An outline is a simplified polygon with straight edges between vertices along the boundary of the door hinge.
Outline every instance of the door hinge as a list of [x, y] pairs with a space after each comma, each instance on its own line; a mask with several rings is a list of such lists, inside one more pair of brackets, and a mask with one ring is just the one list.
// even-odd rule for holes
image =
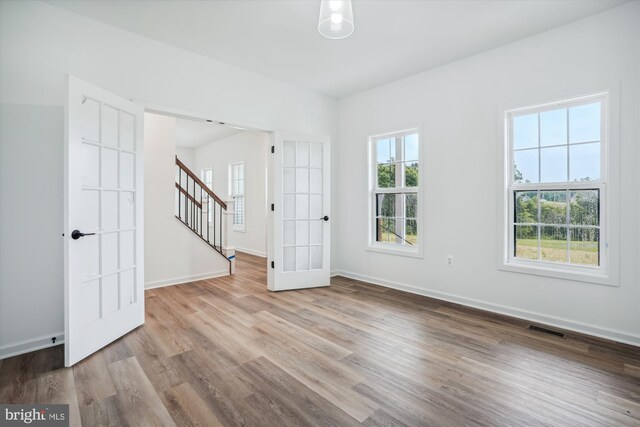
[[272, 154], [275, 153], [275, 146], [272, 146], [271, 148], [271, 152]]
[[274, 261], [271, 261], [271, 268], [274, 269], [275, 268], [275, 264]]
[[272, 202], [271, 207], [271, 211], [274, 211], [274, 205]]

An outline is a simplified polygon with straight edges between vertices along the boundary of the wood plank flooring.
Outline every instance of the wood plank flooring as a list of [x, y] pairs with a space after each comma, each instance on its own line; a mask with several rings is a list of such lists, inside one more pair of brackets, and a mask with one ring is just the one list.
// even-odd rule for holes
[[0, 361], [0, 403], [70, 403], [72, 425], [97, 426], [177, 425], [182, 426], [374, 426], [553, 425], [640, 426], [640, 349], [568, 332], [566, 339], [528, 330], [527, 322], [338, 277], [332, 279], [332, 287], [270, 294], [266, 289], [265, 259], [238, 253], [237, 275], [146, 291], [146, 324], [69, 369], [63, 367], [63, 347], [60, 346]]

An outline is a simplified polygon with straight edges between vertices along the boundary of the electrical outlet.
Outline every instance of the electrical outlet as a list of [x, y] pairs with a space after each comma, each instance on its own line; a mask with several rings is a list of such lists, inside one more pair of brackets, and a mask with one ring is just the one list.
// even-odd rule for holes
[[447, 255], [446, 258], [446, 265], [450, 267], [454, 265], [454, 256], [452, 255]]

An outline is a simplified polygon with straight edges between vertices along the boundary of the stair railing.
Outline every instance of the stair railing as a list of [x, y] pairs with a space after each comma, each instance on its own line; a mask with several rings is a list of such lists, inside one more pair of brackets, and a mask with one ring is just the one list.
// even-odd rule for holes
[[175, 185], [176, 191], [176, 217], [186, 226], [216, 251], [226, 258], [230, 265], [230, 272], [233, 272], [232, 264], [233, 256], [227, 252], [227, 230], [226, 221], [228, 205], [218, 196], [176, 156], [175, 161], [177, 168], [177, 173]]

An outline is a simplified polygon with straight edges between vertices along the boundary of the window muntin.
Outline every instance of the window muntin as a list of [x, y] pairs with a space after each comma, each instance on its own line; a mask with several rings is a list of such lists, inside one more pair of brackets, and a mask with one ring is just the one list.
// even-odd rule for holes
[[373, 208], [372, 223], [372, 245], [376, 245], [391, 248], [401, 248], [417, 251], [419, 244], [418, 196], [419, 178], [419, 136], [416, 130], [410, 130], [371, 138], [373, 161], [374, 166], [372, 171], [373, 183], [371, 196]]
[[245, 189], [244, 166], [244, 162], [238, 162], [230, 165], [230, 194], [234, 203], [233, 226], [234, 230], [244, 230], [245, 224]]
[[543, 263], [560, 264], [572, 269], [603, 269], [605, 259], [603, 255], [604, 237], [603, 219], [605, 194], [604, 165], [606, 95], [603, 94], [546, 106], [523, 109], [508, 114], [510, 166], [509, 171], [509, 252], [508, 261], [538, 264]]

